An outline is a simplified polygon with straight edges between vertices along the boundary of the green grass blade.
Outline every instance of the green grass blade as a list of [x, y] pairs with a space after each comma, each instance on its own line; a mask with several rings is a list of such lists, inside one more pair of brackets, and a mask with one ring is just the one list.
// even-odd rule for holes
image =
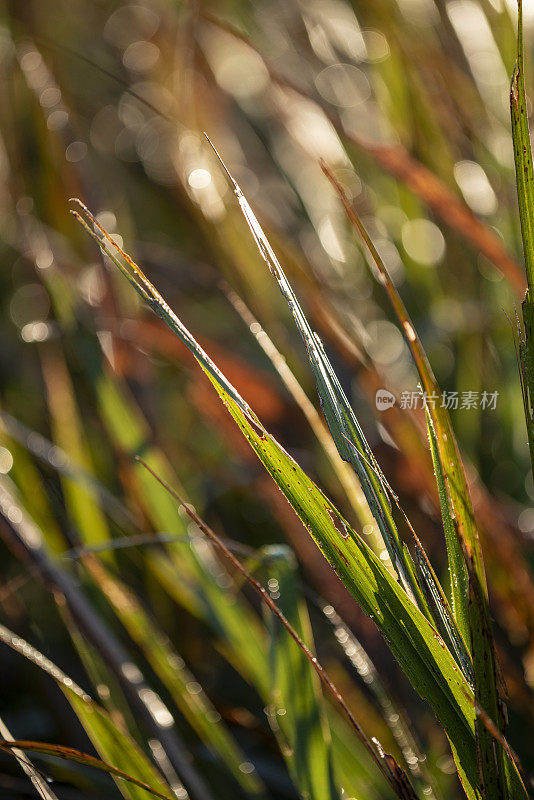
[[[488, 621], [490, 617], [486, 595], [480, 586], [473, 565], [467, 561], [469, 571], [471, 642], [473, 656], [475, 691], [475, 702], [492, 721], [497, 731], [502, 733], [504, 729], [504, 715], [497, 682], [497, 667], [492, 634]], [[475, 727], [477, 752], [482, 793], [485, 800], [498, 800], [515, 797], [505, 761], [505, 752], [501, 743], [497, 741], [477, 713]]]
[[62, 690], [96, 749], [104, 761], [109, 762], [117, 770], [133, 778], [135, 784], [129, 786], [122, 777], [116, 779], [117, 786], [126, 800], [147, 800], [147, 789], [140, 786], [148, 787], [157, 796], [169, 799], [172, 795], [169, 788], [158, 772], [138, 746], [128, 736], [118, 729], [106, 712], [97, 705], [80, 687], [49, 659], [26, 641], [19, 637], [4, 626], [0, 624], [0, 640], [32, 662], [51, 676]]
[[[466, 641], [462, 636], [457, 620], [459, 615], [450, 612], [448, 602], [428, 560], [423, 552], [418, 559], [419, 569], [429, 589], [436, 611], [435, 618], [441, 622], [442, 633], [450, 644], [466, 677], [472, 686], [474, 682], [472, 660], [470, 654], [470, 638]], [[444, 532], [449, 558], [449, 576], [452, 589], [451, 594], [453, 599], [458, 597], [459, 589], [456, 582], [464, 576], [465, 564], [463, 552], [457, 548], [458, 538], [451, 512], [450, 499], [446, 489], [445, 480], [439, 456], [438, 445], [433, 422], [427, 406], [425, 406], [426, 418], [431, 452], [439, 498]]]
[[[455, 643], [453, 630], [453, 649], [461, 648], [462, 643], [469, 643], [472, 649], [475, 696], [486, 713], [496, 722], [499, 730], [501, 722], [501, 710], [495, 670], [495, 655], [483, 560], [469, 492], [455, 437], [447, 410], [437, 401], [426, 403], [430, 423], [429, 432], [442, 508], [452, 586], [453, 611], [460, 635]], [[338, 193], [350, 220], [356, 228], [371, 253], [399, 321], [417, 367], [426, 396], [440, 397], [439, 388], [423, 348], [402, 301], [381, 258], [360, 220], [354, 212], [342, 187], [327, 167], [323, 164], [323, 170]], [[508, 780], [510, 775], [504, 767], [502, 748], [497, 747], [488, 731], [480, 732], [480, 724], [477, 720], [476, 739], [480, 786], [497, 785], [507, 792], [512, 790]], [[521, 784], [520, 776], [515, 769], [514, 780]], [[469, 668], [466, 660], [463, 668]], [[522, 790], [516, 785], [517, 792]]]
[[[339, 800], [340, 794], [334, 783], [330, 732], [325, 712], [319, 680], [301, 650], [276, 618], [269, 614], [266, 621], [271, 633], [270, 647], [271, 691], [271, 714], [272, 724], [279, 728], [291, 754], [288, 760], [294, 781], [302, 797], [312, 800]], [[272, 598], [304, 642], [313, 651], [313, 646], [310, 622], [298, 588], [298, 578], [295, 559], [289, 548], [279, 546], [264, 549], [265, 563], [262, 573], [266, 575], [269, 589]]]
[[534, 289], [534, 175], [525, 88], [523, 48], [522, 0], [518, 0], [518, 19], [517, 58], [512, 77], [510, 97], [512, 132], [516, 173], [517, 192], [525, 263], [529, 292], [531, 296]]
[[[70, 376], [57, 343], [49, 343], [41, 352], [41, 361], [54, 441], [70, 458], [87, 472], [91, 473], [91, 461], [78, 409]], [[67, 509], [72, 520], [85, 543], [98, 545], [109, 540], [110, 534], [105, 515], [87, 487], [66, 474], [61, 473], [61, 480]], [[105, 558], [113, 562], [114, 558], [112, 553], [107, 553]]]
[[520, 365], [525, 413], [532, 468], [534, 475], [534, 173], [525, 87], [523, 48], [522, 0], [518, 0], [517, 56], [511, 82], [510, 101], [513, 146], [516, 175], [516, 183], [523, 249], [528, 288], [522, 307], [524, 327], [524, 340], [520, 342]]
[[[97, 559], [85, 557], [84, 565], [93, 578], [96, 585], [109, 601], [131, 638], [135, 641], [189, 723], [214, 754], [222, 760], [250, 797], [263, 797], [263, 787], [252, 765], [245, 757], [222, 722], [221, 718], [193, 675], [189, 672], [182, 659], [173, 649], [168, 639], [147, 613], [133, 592], [107, 570]], [[188, 689], [195, 685], [194, 693]]]
[[[477, 797], [479, 780], [474, 731], [475, 717], [471, 692], [454, 659], [433, 627], [362, 539], [300, 467], [267, 431], [245, 401], [221, 373], [179, 320], [136, 264], [135, 275], [128, 275], [131, 282], [144, 297], [150, 292], [152, 308], [190, 349], [244, 435], [295, 510], [316, 543], [352, 594], [386, 637], [392, 651], [420, 696], [428, 700], [448, 735], [459, 772], [469, 798]], [[524, 796], [518, 774], [518, 797]], [[510, 768], [515, 782], [517, 771], [514, 764]], [[106, 253], [108, 245], [95, 236]], [[109, 239], [109, 247], [118, 247]], [[143, 281], [140, 289], [137, 283], [139, 279]]]

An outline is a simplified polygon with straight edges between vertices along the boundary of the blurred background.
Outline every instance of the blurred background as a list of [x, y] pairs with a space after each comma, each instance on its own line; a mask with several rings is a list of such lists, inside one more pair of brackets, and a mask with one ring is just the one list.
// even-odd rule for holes
[[[352, 601], [256, 458], [188, 352], [142, 304], [69, 213], [69, 197], [80, 197], [139, 264], [267, 427], [377, 548], [375, 531], [352, 477], [333, 465], [300, 404], [278, 374], [286, 363], [315, 408], [319, 409], [307, 355], [274, 279], [258, 255], [227, 179], [202, 134], [206, 130], [259, 217], [314, 328], [318, 330], [384, 472], [441, 574], [446, 558], [415, 368], [382, 289], [318, 160], [324, 159], [348, 192], [404, 299], [450, 407], [469, 476], [486, 560], [499, 655], [509, 697], [509, 739], [529, 769], [534, 768], [532, 686], [534, 682], [533, 487], [516, 359], [517, 313], [525, 289], [509, 120], [509, 78], [516, 55], [516, 12], [514, 0], [190, 0], [139, 0], [130, 4], [105, 0], [14, 0], [0, 3], [0, 388], [1, 622], [30, 642], [89, 692], [144, 749], [156, 734], [124, 697], [110, 663], [143, 672], [149, 717], [181, 740], [195, 769], [217, 798], [251, 796], [238, 775], [259, 775], [266, 797], [296, 798], [299, 794], [252, 667], [243, 665], [247, 626], [261, 624], [256, 601], [230, 575], [133, 459], [135, 452], [149, 458], [263, 579], [266, 561], [281, 556], [306, 602], [317, 647], [365, 729], [396, 754], [400, 749], [354, 656], [340, 627], [334, 632], [321, 608], [335, 607], [378, 666], [388, 692], [413, 722], [437, 795], [461, 797], [446, 742], [431, 713], [412, 691], [376, 630]], [[2, 717], [14, 738], [56, 742], [94, 753], [83, 728], [51, 677], [2, 644]], [[119, 797], [111, 780], [77, 765], [40, 760], [59, 798]], [[149, 643], [127, 614], [135, 608], [146, 613], [186, 667], [182, 708]], [[244, 755], [236, 776], [198, 730], [190, 706], [207, 693], [213, 720], [222, 722]], [[0, 796], [23, 798], [36, 791], [7, 756], [1, 759]], [[358, 755], [361, 772], [346, 796], [387, 797]], [[533, 74], [529, 57], [534, 29], [534, 2], [525, 11], [528, 92]], [[264, 353], [260, 324], [285, 360]], [[376, 391], [391, 391], [397, 402], [377, 410]], [[104, 630], [119, 650], [103, 658]], [[77, 618], [68, 601], [74, 591], [83, 610]], [[159, 768], [177, 769], [160, 754]]]

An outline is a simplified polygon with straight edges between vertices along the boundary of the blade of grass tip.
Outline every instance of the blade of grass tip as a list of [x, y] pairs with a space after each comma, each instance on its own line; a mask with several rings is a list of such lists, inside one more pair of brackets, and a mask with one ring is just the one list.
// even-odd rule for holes
[[[206, 138], [232, 184], [238, 202], [261, 256], [278, 283], [280, 289], [288, 304], [306, 348], [314, 374], [323, 412], [341, 458], [350, 463], [356, 472], [393, 564], [404, 588], [414, 602], [419, 590], [413, 579], [413, 564], [409, 564], [409, 554], [404, 549], [391, 512], [391, 506], [381, 470], [357, 420], [318, 337], [312, 330], [269, 242], [242, 191], [206, 133]], [[349, 446], [347, 439], [355, 446]]]
[[524, 395], [525, 414], [532, 469], [534, 475], [534, 174], [525, 89], [523, 46], [523, 33], [522, 0], [518, 0], [517, 56], [511, 82], [510, 101], [513, 145], [519, 213], [528, 290], [522, 304], [522, 310], [524, 326], [524, 340], [520, 338], [521, 361], [520, 366], [522, 384], [525, 388]]
[[[436, 431], [439, 457], [451, 507], [451, 515], [455, 519], [454, 536], [449, 536], [445, 529], [446, 542], [452, 585], [453, 612], [459, 628], [465, 641], [470, 641], [468, 605], [469, 592], [467, 570], [464, 559], [462, 546], [459, 539], [463, 539], [473, 556], [475, 565], [482, 585], [486, 586], [481, 552], [468, 488], [448, 412], [438, 404], [429, 405], [429, 412]], [[399, 322], [417, 368], [423, 388], [428, 396], [439, 395], [439, 388], [419, 338], [401, 298], [381, 258], [361, 221], [353, 209], [348, 197], [340, 183], [327, 165], [321, 161], [321, 168], [338, 195], [349, 219], [365, 243], [377, 268], [380, 280], [386, 291]]]
[[287, 363], [286, 359], [278, 350], [273, 342], [241, 298], [227, 286], [223, 286], [224, 290], [229, 300], [277, 371], [285, 386], [303, 413], [340, 483], [361, 525], [369, 527], [365, 530], [371, 530], [370, 534], [366, 534], [375, 552], [379, 555], [384, 549], [385, 545], [368, 505], [360, 484], [354, 472], [341, 457], [327, 428], [316, 409]]
[[[91, 222], [92, 228], [76, 210], [71, 209], [71, 213], [139, 293], [154, 312], [158, 316], [179, 336], [193, 353], [199, 356], [206, 370], [221, 384], [243, 412], [250, 418], [254, 417], [252, 410], [205, 352], [201, 350], [198, 344], [158, 291], [127, 253], [116, 243], [112, 237], [98, 222], [94, 216], [84, 204], [77, 198], [71, 198], [69, 202], [76, 203]], [[126, 263], [127, 267], [118, 259], [113, 250], [119, 253]]]
[[[22, 749], [12, 746], [9, 751], [16, 759], [24, 772], [31, 781], [35, 788], [38, 795], [44, 800], [58, 800], [57, 796], [50, 788], [47, 780], [25, 755]], [[6, 740], [13, 740], [13, 736], [0, 716], [0, 736], [4, 741], [0, 744], [4, 744]]]
[[[107, 773], [122, 781], [126, 781], [142, 789], [147, 793], [162, 800], [174, 800], [169, 793], [162, 793], [123, 771], [95, 757], [73, 748], [52, 744], [22, 740], [0, 740], [0, 749], [11, 753], [16, 756], [17, 752], [29, 751], [70, 761], [94, 768]], [[55, 797], [53, 794], [46, 797]]]
[[[382, 773], [386, 778], [395, 792], [399, 793], [399, 778], [394, 775], [389, 765], [385, 766], [384, 759], [379, 756], [364, 732], [359, 725], [347, 704], [324, 668], [310, 650], [265, 589], [247, 570], [215, 533], [182, 498], [151, 469], [152, 468], [138, 456], [137, 459], [169, 493], [184, 510], [202, 532], [210, 541], [225, 557], [260, 597], [265, 604], [280, 622], [304, 655], [333, 699], [347, 719], [353, 730], [364, 745]], [[411, 788], [411, 794], [404, 796], [416, 798], [415, 794]], [[408, 778], [404, 776], [409, 786]]]

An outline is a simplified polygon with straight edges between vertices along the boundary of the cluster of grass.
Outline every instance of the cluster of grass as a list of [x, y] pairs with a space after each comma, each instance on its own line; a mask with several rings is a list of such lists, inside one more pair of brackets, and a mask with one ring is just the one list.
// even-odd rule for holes
[[[528, 797], [534, 765], [534, 631], [532, 429], [532, 168], [525, 91], [522, 25], [506, 2], [410, 0], [285, 2], [35, 2], [1, 6], [0, 140], [3, 331], [0, 424], [1, 653], [5, 691], [0, 714], [0, 796], [61, 798], [303, 798], [307, 800]], [[522, 300], [529, 278], [516, 357], [514, 305]]]

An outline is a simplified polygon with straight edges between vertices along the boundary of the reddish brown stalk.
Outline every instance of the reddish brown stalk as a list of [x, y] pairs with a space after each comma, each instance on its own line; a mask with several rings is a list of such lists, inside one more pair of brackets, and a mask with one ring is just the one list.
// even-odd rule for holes
[[430, 393], [438, 391], [438, 386], [417, 333], [412, 323], [406, 308], [389, 275], [376, 249], [374, 244], [358, 216], [354, 211], [345, 190], [328, 165], [321, 158], [320, 165], [323, 172], [334, 188], [342, 204], [351, 223], [357, 230], [368, 249], [379, 273], [379, 280], [384, 287], [403, 330], [404, 335], [417, 367], [425, 392]]
[[[490, 717], [478, 703], [467, 692], [463, 692], [465, 696], [474, 707], [477, 717], [495, 740], [506, 752], [510, 758], [515, 764], [518, 770], [525, 779], [529, 777], [525, 771], [520, 759], [516, 752], [508, 742], [506, 738], [498, 729], [496, 725]], [[533, 781], [531, 776], [529, 782], [532, 786]]]
[[[265, 589], [248, 571], [218, 536], [178, 494], [175, 490], [160, 477], [140, 456], [136, 456], [136, 460], [157, 480], [185, 511], [203, 533], [245, 579], [280, 622], [309, 661], [322, 683], [328, 690], [362, 743], [366, 748], [382, 773], [401, 800], [417, 800], [417, 797], [405, 773], [391, 757], [379, 755], [360, 726], [337, 688], [324, 668], [313, 654]], [[390, 763], [390, 759], [395, 764], [393, 769]]]
[[100, 759], [82, 752], [74, 748], [53, 744], [23, 740], [18, 741], [0, 740], [0, 749], [13, 755], [15, 750], [31, 751], [87, 765], [108, 773], [119, 779], [130, 783], [141, 788], [150, 794], [163, 800], [171, 800], [171, 795], [164, 794], [153, 788], [148, 784], [111, 765]]

